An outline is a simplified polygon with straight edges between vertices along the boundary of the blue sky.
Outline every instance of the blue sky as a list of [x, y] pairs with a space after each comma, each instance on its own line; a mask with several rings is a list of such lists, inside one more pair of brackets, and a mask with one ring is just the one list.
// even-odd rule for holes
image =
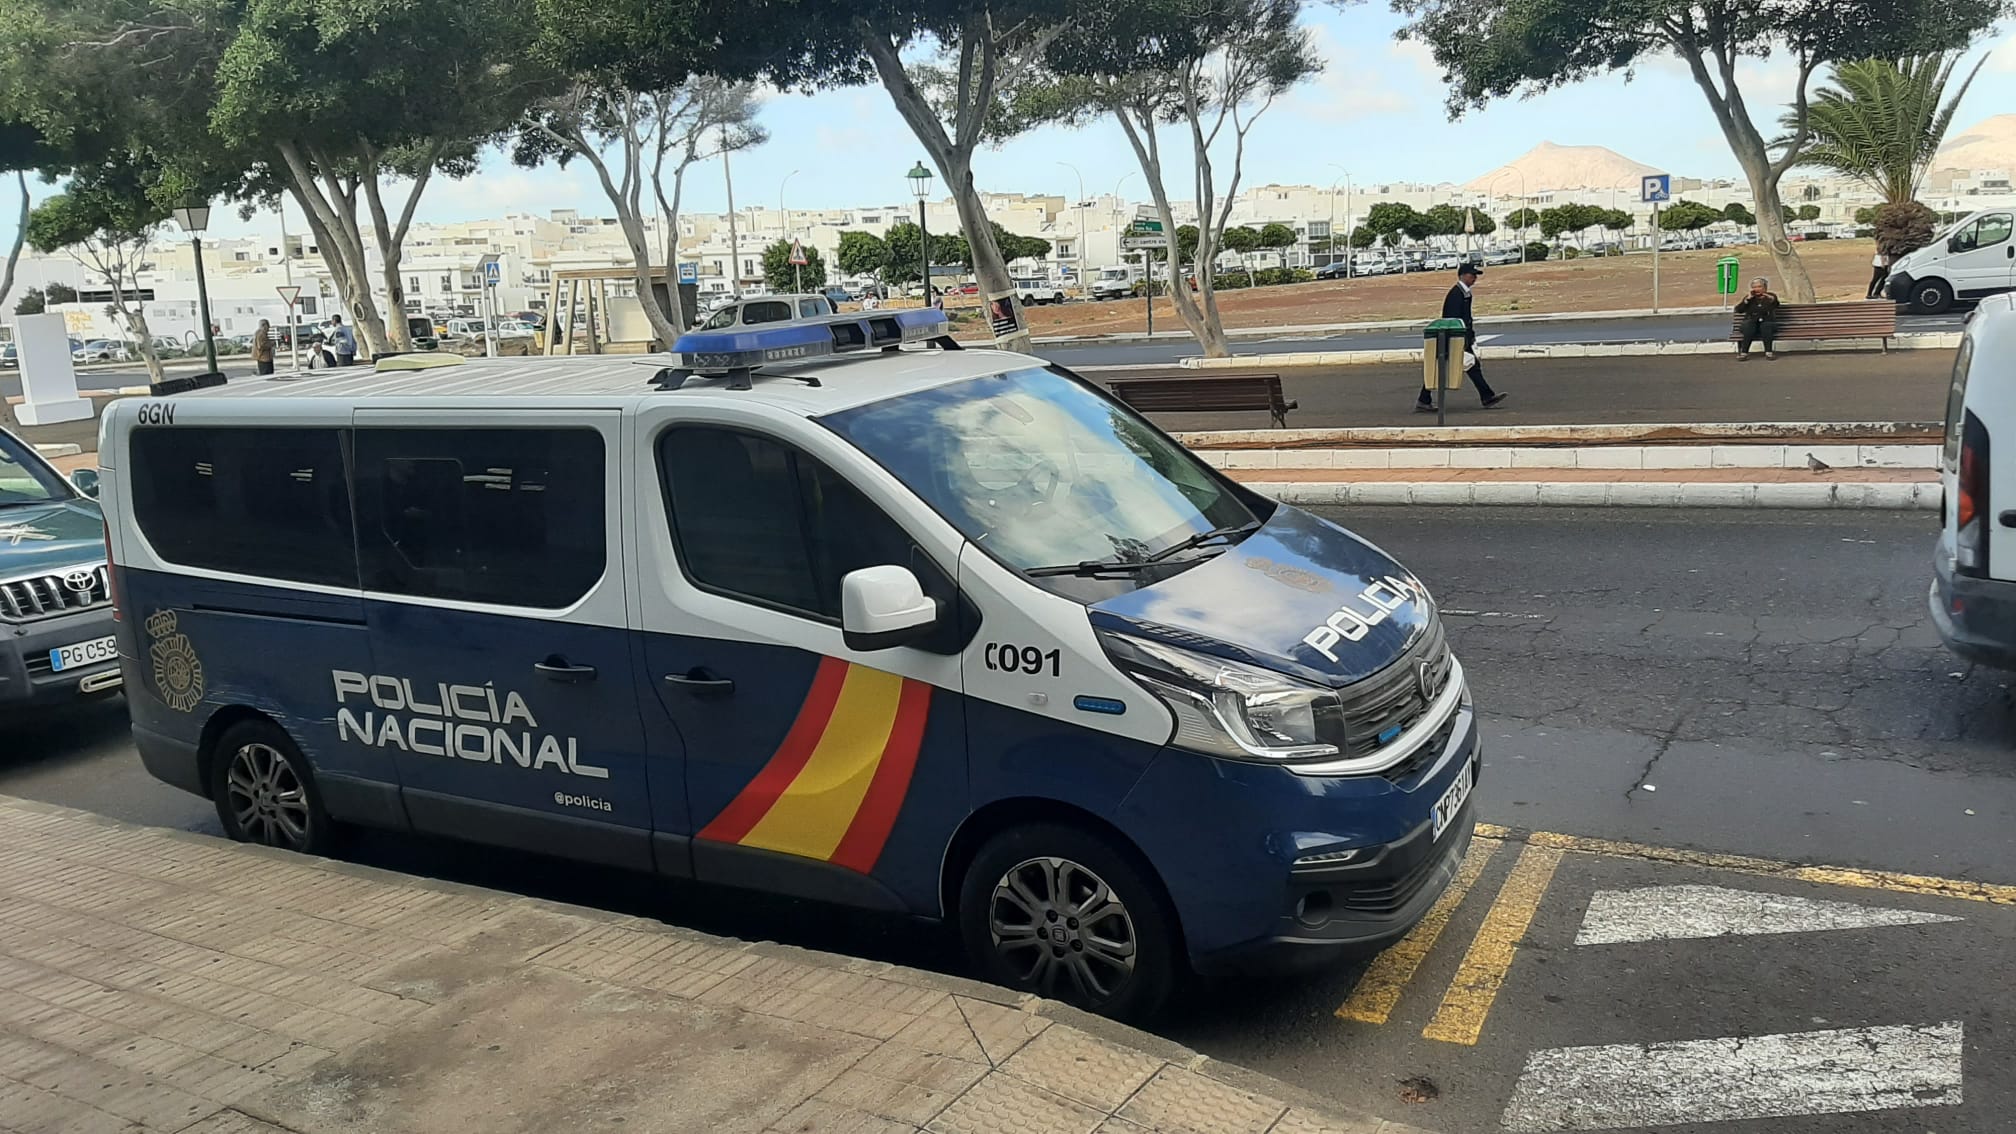
[[[1378, 2], [1341, 10], [1312, 3], [1306, 21], [1328, 66], [1324, 74], [1270, 109], [1250, 135], [1245, 183], [1331, 184], [1349, 170], [1356, 185], [1399, 180], [1460, 182], [1495, 167], [1544, 141], [1608, 146], [1632, 159], [1685, 176], [1734, 176], [1738, 172], [1702, 96], [1677, 59], [1653, 59], [1632, 78], [1608, 76], [1531, 99], [1502, 102], [1452, 123], [1446, 118], [1440, 74], [1423, 48], [1392, 38], [1401, 21]], [[771, 95], [761, 116], [772, 135], [768, 145], [735, 157], [736, 203], [776, 206], [781, 186], [788, 208], [840, 207], [907, 201], [903, 174], [924, 155], [878, 85], [806, 95]], [[1070, 194], [1111, 192], [1142, 197], [1142, 181], [1119, 126], [1107, 119], [1084, 129], [1041, 129], [976, 159], [976, 181], [988, 191]], [[447, 220], [574, 207], [598, 213], [608, 210], [591, 174], [581, 168], [524, 171], [493, 154], [478, 177], [431, 186], [420, 211], [422, 219]], [[1956, 117], [1956, 130], [2016, 106], [2016, 36], [2005, 29], [1992, 42], [1993, 54]], [[1755, 65], [1745, 73], [1745, 89], [1754, 107], [1789, 99], [1791, 76], [1784, 66]], [[685, 208], [719, 212], [726, 204], [718, 161], [691, 171]], [[219, 234], [274, 229], [270, 215], [246, 224], [220, 216]], [[0, 211], [11, 216], [10, 192], [0, 191]], [[1187, 185], [1187, 168], [1179, 164], [1170, 175]]]

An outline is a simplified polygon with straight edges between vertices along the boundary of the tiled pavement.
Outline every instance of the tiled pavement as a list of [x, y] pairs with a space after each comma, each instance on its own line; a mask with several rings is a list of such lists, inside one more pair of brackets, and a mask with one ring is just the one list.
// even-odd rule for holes
[[661, 924], [105, 820], [0, 796], [0, 1130], [12, 1134], [229, 1134], [481, 1130], [487, 1134], [582, 1129], [886, 1134], [893, 1131], [1267, 1134], [1396, 1134], [1404, 1127], [1337, 1113], [1283, 1085], [1068, 1008], [960, 979], [778, 946], [715, 938]]

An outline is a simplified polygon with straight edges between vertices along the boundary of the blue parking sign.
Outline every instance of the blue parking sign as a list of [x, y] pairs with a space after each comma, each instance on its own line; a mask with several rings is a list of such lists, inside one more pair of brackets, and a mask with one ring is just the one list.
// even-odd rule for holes
[[1670, 200], [1670, 175], [1664, 174], [1643, 176], [1641, 183], [1641, 201], [1651, 203], [1666, 202]]

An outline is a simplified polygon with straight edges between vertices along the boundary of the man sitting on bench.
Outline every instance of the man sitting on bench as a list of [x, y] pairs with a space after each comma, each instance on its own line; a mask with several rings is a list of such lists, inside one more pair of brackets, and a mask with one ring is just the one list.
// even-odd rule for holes
[[1768, 278], [1758, 277], [1752, 281], [1749, 294], [1735, 305], [1735, 312], [1744, 317], [1736, 358], [1739, 362], [1747, 361], [1752, 342], [1761, 338], [1764, 346], [1764, 359], [1775, 359], [1774, 340], [1782, 304], [1777, 296], [1768, 290]]

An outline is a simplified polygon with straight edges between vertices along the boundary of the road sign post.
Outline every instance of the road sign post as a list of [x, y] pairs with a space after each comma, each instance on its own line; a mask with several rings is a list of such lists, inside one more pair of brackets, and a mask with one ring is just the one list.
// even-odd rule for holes
[[481, 300], [485, 338], [486, 357], [494, 358], [498, 355], [495, 322], [495, 290], [501, 282], [501, 269], [500, 256], [496, 254], [486, 254], [479, 261], [479, 269], [482, 277]]
[[794, 293], [802, 294], [802, 268], [808, 263], [808, 259], [800, 241], [794, 237], [792, 244], [789, 262], [794, 268]]
[[1659, 206], [1670, 199], [1670, 174], [1645, 175], [1641, 181], [1641, 201], [1652, 204], [1653, 280], [1652, 310], [1656, 315], [1660, 308], [1660, 257], [1662, 238], [1659, 223]]
[[299, 343], [299, 327], [297, 313], [297, 306], [301, 290], [298, 285], [279, 286], [276, 290], [288, 307], [288, 316], [290, 347], [290, 370], [298, 372], [300, 368]]

